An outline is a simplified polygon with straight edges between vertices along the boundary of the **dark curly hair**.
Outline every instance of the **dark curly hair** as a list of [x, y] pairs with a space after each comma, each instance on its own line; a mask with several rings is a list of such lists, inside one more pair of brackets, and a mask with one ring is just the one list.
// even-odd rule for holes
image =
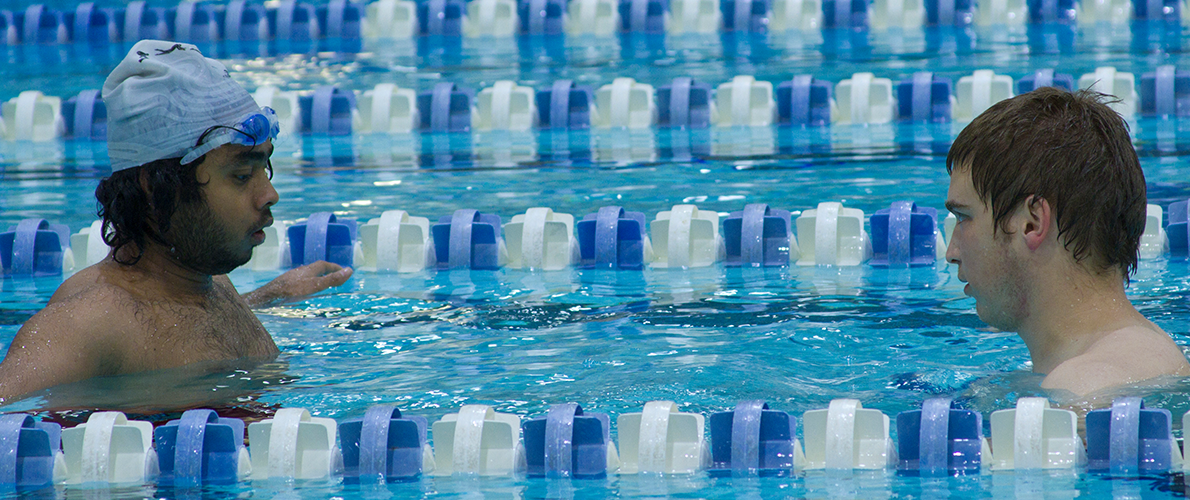
[[[203, 158], [183, 166], [178, 157], [154, 161], [137, 167], [115, 172], [100, 182], [95, 193], [99, 205], [98, 214], [102, 219], [102, 233], [104, 242], [114, 250], [113, 254], [116, 262], [127, 265], [136, 264], [143, 255], [148, 239], [167, 246], [161, 234], [169, 231], [171, 218], [179, 205], [203, 201], [202, 184], [197, 181], [196, 171]], [[122, 260], [120, 250], [133, 243], [138, 252], [128, 260]], [[148, 191], [142, 188], [141, 179], [144, 175]]]

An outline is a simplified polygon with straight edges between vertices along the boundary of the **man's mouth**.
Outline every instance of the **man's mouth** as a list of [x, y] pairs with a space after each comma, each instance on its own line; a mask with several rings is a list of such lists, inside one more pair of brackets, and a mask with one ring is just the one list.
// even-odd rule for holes
[[257, 225], [257, 230], [253, 233], [263, 233], [263, 229], [270, 226], [274, 224], [274, 219], [270, 216], [265, 220], [261, 223]]

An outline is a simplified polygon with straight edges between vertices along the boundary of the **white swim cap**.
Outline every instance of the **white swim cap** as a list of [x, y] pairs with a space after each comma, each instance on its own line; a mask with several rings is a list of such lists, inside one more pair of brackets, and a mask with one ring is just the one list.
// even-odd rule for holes
[[195, 145], [202, 133], [214, 126], [234, 126], [261, 109], [246, 90], [232, 79], [223, 64], [203, 56], [195, 46], [189, 44], [152, 40], [143, 40], [136, 43], [105, 81], [102, 94], [107, 110], [107, 144], [113, 172], [135, 167], [160, 159], [184, 157]]

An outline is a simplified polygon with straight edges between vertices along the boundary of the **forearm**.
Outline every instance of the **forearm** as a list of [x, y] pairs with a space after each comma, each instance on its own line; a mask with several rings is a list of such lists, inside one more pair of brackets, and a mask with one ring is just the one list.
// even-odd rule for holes
[[271, 282], [253, 291], [241, 294], [241, 296], [251, 309], [268, 307], [283, 302], [286, 297], [277, 291], [278, 287], [275, 282]]
[[352, 269], [321, 261], [290, 270], [258, 289], [241, 295], [250, 307], [255, 308], [272, 306], [290, 300], [296, 300], [324, 290], [330, 287], [342, 285], [352, 274]]

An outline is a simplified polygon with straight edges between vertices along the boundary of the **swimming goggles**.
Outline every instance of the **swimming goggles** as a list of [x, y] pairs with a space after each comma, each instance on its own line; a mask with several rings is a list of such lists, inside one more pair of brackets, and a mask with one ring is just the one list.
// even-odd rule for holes
[[188, 164], [215, 149], [224, 145], [233, 144], [248, 146], [255, 146], [276, 138], [279, 132], [279, 121], [275, 111], [269, 107], [263, 107], [260, 112], [250, 115], [237, 125], [233, 126], [218, 126], [204, 136], [201, 143], [188, 151], [181, 161], [183, 165]]

